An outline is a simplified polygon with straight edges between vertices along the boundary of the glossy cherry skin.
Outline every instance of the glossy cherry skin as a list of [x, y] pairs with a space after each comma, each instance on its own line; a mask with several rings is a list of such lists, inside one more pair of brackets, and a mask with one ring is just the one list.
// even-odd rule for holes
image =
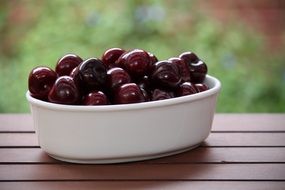
[[60, 76], [55, 82], [50, 92], [49, 91], [48, 99], [50, 102], [60, 104], [66, 104], [73, 105], [78, 103], [80, 97], [79, 94], [78, 89], [74, 82], [72, 78], [68, 76]]
[[184, 82], [190, 82], [190, 72], [188, 67], [186, 63], [181, 58], [177, 58], [173, 57], [175, 58], [170, 58], [169, 61], [177, 66], [179, 70], [180, 75], [181, 75], [183, 83]]
[[71, 71], [69, 76], [73, 78], [74, 78], [74, 77], [78, 71], [78, 69], [80, 68], [76, 67]]
[[182, 96], [189, 95], [197, 93], [197, 91], [195, 87], [192, 83], [188, 82], [183, 82], [185, 83], [180, 84], [178, 88], [176, 90], [176, 95], [177, 97]]
[[67, 54], [60, 58], [57, 63], [55, 70], [59, 77], [60, 76], [69, 76], [72, 70], [80, 64], [83, 60], [78, 56], [74, 54]]
[[157, 57], [153, 54], [149, 52], [147, 52], [150, 58], [150, 64], [152, 65], [156, 63], [157, 61], [158, 63], [158, 61]]
[[203, 61], [199, 60], [198, 56], [195, 54], [191, 52], [187, 52], [183, 53], [179, 56], [187, 65], [188, 66], [191, 78], [191, 80], [190, 81], [194, 83], [202, 83], [204, 80], [207, 73], [207, 66]]
[[195, 88], [197, 92], [201, 92], [205, 91], [209, 89], [207, 85], [206, 84], [198, 83], [193, 85], [195, 86]]
[[146, 101], [150, 101], [150, 91], [152, 88], [149, 77], [146, 75], [143, 77], [138, 81], [135, 83], [138, 85], [142, 92], [144, 96]]
[[159, 88], [163, 88], [170, 89], [176, 88], [180, 83], [182, 79], [180, 75], [178, 67], [174, 64], [173, 64], [169, 61], [161, 61], [154, 64], [152, 70], [150, 77], [151, 83], [155, 86]]
[[194, 63], [188, 64], [189, 69], [191, 77], [191, 82], [196, 83], [202, 83], [204, 80], [206, 76], [207, 72], [207, 65], [201, 60], [196, 63]]
[[185, 52], [181, 54], [180, 53], [179, 58], [180, 58], [186, 62], [187, 63], [194, 63], [199, 61], [199, 58], [195, 53], [191, 52]]
[[150, 101], [150, 92], [146, 89], [140, 86], [139, 87], [143, 95], [146, 102], [149, 101]]
[[148, 90], [152, 88], [151, 82], [149, 76], [146, 75], [144, 76], [139, 80], [135, 82], [139, 85], [140, 88], [144, 88], [144, 89]]
[[117, 104], [123, 104], [138, 103], [146, 101], [144, 96], [138, 85], [134, 83], [127, 83], [117, 88], [114, 95], [114, 102]]
[[101, 61], [105, 64], [107, 68], [111, 68], [115, 67], [115, 63], [122, 54], [126, 51], [120, 48], [111, 48], [107, 50], [106, 50], [102, 56]]
[[107, 84], [108, 88], [113, 90], [118, 87], [124, 84], [129, 83], [131, 82], [131, 78], [127, 72], [121, 68], [117, 67], [116, 67], [109, 69], [107, 72]]
[[47, 67], [36, 67], [30, 72], [28, 81], [28, 85], [29, 91], [32, 97], [43, 100], [46, 100], [51, 89], [53, 85], [57, 78], [57, 76], [56, 72], [51, 69]]
[[109, 104], [109, 101], [106, 95], [101, 91], [93, 91], [95, 92], [91, 92], [86, 95], [83, 100], [83, 104], [86, 105], [105, 105]]
[[151, 96], [151, 100], [154, 101], [168, 99], [173, 98], [175, 97], [173, 92], [169, 91], [165, 91], [160, 89], [154, 89], [152, 92]]
[[143, 50], [138, 49], [134, 49], [134, 50], [128, 52], [122, 55], [122, 57], [120, 57], [116, 63], [119, 67], [121, 67], [127, 71], [133, 78], [138, 78], [143, 76], [146, 74], [147, 74], [150, 64], [151, 61], [148, 53]]
[[78, 74], [75, 74], [76, 82], [77, 83], [80, 85], [89, 89], [99, 89], [103, 86], [105, 85], [107, 76], [107, 71], [106, 67], [102, 61], [97, 58], [90, 58], [82, 62], [78, 67]]

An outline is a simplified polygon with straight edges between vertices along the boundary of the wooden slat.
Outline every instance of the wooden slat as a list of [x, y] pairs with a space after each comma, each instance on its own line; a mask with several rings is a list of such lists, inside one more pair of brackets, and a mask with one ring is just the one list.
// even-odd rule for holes
[[34, 131], [33, 125], [32, 118], [31, 114], [0, 114], [0, 132], [3, 131], [7, 132], [12, 131]]
[[211, 133], [209, 137], [205, 140], [204, 146], [226, 146], [224, 147], [231, 146], [285, 146], [285, 133]]
[[216, 114], [213, 123], [212, 131], [256, 131], [260, 132], [261, 131], [285, 131], [285, 114]]
[[241, 182], [232, 182], [202, 181], [180, 181], [176, 182], [172, 181], [98, 181], [92, 182], [86, 181], [82, 182], [74, 181], [67, 181], [63, 182], [2, 182], [0, 187], [4, 190], [52, 190], [79, 190], [77, 189], [92, 190], [96, 189], [105, 190], [131, 190], [135, 189], [154, 190], [163, 190], [167, 189], [176, 190], [226, 190], [232, 189], [239, 190], [284, 190], [285, 182], [249, 182], [245, 181]]
[[[216, 114], [214, 119], [213, 126], [213, 131], [285, 131], [285, 114]], [[33, 127], [32, 118], [31, 114], [0, 114], [0, 131], [10, 132], [23, 131], [34, 131]]]
[[[180, 163], [242, 163], [240, 162], [249, 163], [285, 163], [285, 148], [230, 148], [232, 147], [224, 148], [211, 148], [199, 147], [199, 148], [176, 155], [163, 158], [139, 162], [149, 164], [156, 163], [173, 164]], [[62, 163], [50, 157], [39, 148], [24, 148], [16, 149], [2, 148], [0, 151], [0, 164], [22, 163]]]
[[[285, 146], [285, 133], [212, 133], [205, 141], [201, 146], [222, 146], [224, 147], [233, 146]], [[32, 133], [0, 133], [0, 147], [31, 147], [38, 146], [37, 138], [36, 134]]]
[[13, 146], [22, 147], [31, 147], [38, 146], [38, 140], [36, 134], [32, 133], [0, 133], [0, 147], [9, 147]]
[[270, 181], [279, 180], [285, 180], [285, 164], [179, 164], [175, 165], [167, 164], [139, 164], [136, 163], [132, 164], [102, 165], [71, 165], [67, 164], [57, 165], [0, 165], [0, 180], [4, 181], [23, 180], [272, 180]]

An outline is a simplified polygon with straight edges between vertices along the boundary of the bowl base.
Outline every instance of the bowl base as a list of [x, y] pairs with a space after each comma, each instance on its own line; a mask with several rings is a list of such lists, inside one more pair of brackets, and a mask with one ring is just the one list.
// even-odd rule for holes
[[116, 158], [98, 159], [72, 159], [60, 157], [55, 155], [49, 154], [48, 155], [55, 159], [66, 162], [82, 164], [105, 164], [120, 163], [129, 162], [146, 160], [164, 157], [173, 155], [188, 151], [197, 147], [201, 144], [200, 143], [195, 145], [185, 148], [168, 152], [161, 153], [157, 154], [142, 156], [126, 157]]

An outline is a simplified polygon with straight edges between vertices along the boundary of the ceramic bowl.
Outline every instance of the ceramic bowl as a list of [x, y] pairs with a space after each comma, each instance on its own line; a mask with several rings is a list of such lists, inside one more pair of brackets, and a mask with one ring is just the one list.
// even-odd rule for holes
[[178, 153], [192, 149], [197, 146], [209, 136], [215, 111], [217, 97], [221, 87], [219, 80], [211, 76], [206, 75], [205, 83], [209, 86], [209, 90], [191, 95], [164, 100], [140, 103], [115, 105], [93, 106], [60, 105], [39, 100], [31, 97], [29, 92], [25, 93], [30, 106], [33, 118], [34, 126], [38, 139], [40, 147], [52, 157], [64, 161], [78, 163], [115, 163], [142, 160], [161, 157]]

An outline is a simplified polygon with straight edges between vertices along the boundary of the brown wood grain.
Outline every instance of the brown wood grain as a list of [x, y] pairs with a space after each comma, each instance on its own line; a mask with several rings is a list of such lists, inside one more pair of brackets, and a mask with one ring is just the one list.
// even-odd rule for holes
[[238, 114], [216, 114], [213, 123], [212, 131], [257, 131], [259, 132], [264, 131], [285, 131], [285, 114], [265, 114], [267, 113], [259, 114], [250, 114], [246, 113], [242, 114], [240, 113]]
[[285, 114], [216, 114], [213, 126], [213, 131], [201, 146], [193, 150], [180, 154], [162, 158], [130, 163], [102, 165], [84, 165], [64, 163], [51, 158], [38, 147], [37, 137], [33, 130], [31, 114], [0, 114], [0, 190], [23, 189], [27, 190], [44, 189], [58, 189], [63, 190], [86, 189], [191, 189], [199, 190], [204, 189], [216, 190], [233, 189], [253, 190], [258, 189], [284, 190], [285, 184]]
[[[199, 147], [199, 148], [176, 155], [166, 157], [162, 158], [138, 162], [141, 163], [148, 164], [159, 163], [163, 164], [198, 163], [285, 163], [285, 148], [233, 148], [229, 147], [225, 148], [217, 148]], [[56, 163], [63, 163], [50, 157], [44, 152], [39, 148], [0, 148], [0, 164], [7, 164], [20, 163], [24, 164], [35, 163], [41, 163], [45, 164]]]
[[174, 165], [170, 164], [143, 164], [134, 163], [130, 164], [102, 165], [77, 165], [73, 164], [39, 165], [35, 164], [23, 165], [0, 165], [0, 181], [27, 180], [267, 180], [272, 181], [277, 180], [281, 180], [285, 181], [285, 164], [178, 164]]
[[[261, 114], [225, 114], [217, 113], [214, 118], [212, 130], [215, 131], [285, 131], [285, 114], [265, 114], [267, 113]], [[23, 131], [34, 131], [33, 127], [32, 116], [29, 114], [0, 114], [0, 131], [12, 132]]]
[[154, 190], [166, 190], [164, 189], [178, 190], [228, 190], [232, 189], [237, 190], [284, 190], [285, 182], [264, 182], [260, 181], [256, 182], [242, 181], [237, 182], [233, 181], [229, 182], [229, 181], [190, 181], [91, 181], [86, 181], [81, 182], [75, 181], [53, 182], [47, 181], [49, 182], [1, 182], [1, 190], [77, 190], [81, 189], [88, 190], [100, 189], [101, 190], [131, 190], [135, 189]]
[[[211, 133], [209, 137], [201, 145], [206, 147], [210, 146], [219, 146], [223, 147], [238, 146], [285, 146], [285, 133]], [[37, 135], [34, 133], [0, 133], [0, 147], [31, 147], [38, 146]]]
[[0, 131], [12, 132], [17, 131], [34, 131], [32, 118], [31, 114], [0, 114]]

